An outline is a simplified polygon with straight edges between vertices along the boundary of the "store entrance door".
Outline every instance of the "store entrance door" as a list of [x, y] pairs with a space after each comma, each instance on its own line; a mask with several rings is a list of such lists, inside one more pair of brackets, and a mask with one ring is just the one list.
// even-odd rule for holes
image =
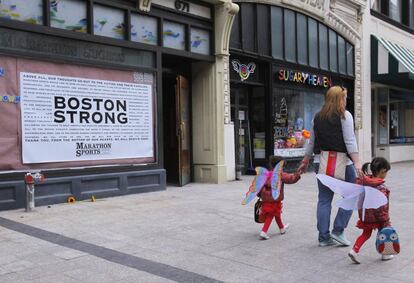
[[167, 172], [167, 183], [182, 186], [190, 182], [191, 178], [191, 145], [190, 141], [191, 137], [190, 124], [189, 82], [184, 76], [166, 73], [163, 73], [163, 99], [164, 151], [164, 166]]
[[177, 109], [176, 107], [177, 119], [177, 123], [176, 127], [177, 131], [178, 147], [178, 167], [179, 185], [182, 186], [189, 183], [191, 178], [190, 165], [191, 165], [190, 154], [190, 123], [189, 90], [189, 83], [187, 79], [180, 75], [175, 79], [177, 80], [176, 89], [175, 94], [176, 92]]
[[249, 169], [252, 169], [252, 160], [251, 137], [250, 133], [249, 110], [249, 104], [248, 95], [249, 89], [245, 87], [243, 88], [231, 88], [231, 118], [234, 124], [235, 134], [236, 178], [240, 178], [241, 174], [247, 174]]

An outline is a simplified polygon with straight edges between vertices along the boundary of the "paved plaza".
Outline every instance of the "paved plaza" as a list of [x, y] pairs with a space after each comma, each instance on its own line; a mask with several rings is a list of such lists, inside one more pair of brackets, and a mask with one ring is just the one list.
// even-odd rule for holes
[[[410, 239], [414, 233], [414, 162], [393, 164], [386, 182], [391, 189], [390, 208], [391, 220], [401, 239], [401, 253], [392, 261], [382, 262], [375, 250], [374, 236], [361, 248], [361, 265], [352, 264], [347, 255], [349, 247], [318, 247], [316, 225], [316, 211], [317, 189], [314, 173], [306, 173], [296, 185], [286, 185], [283, 220], [291, 225], [286, 235], [280, 235], [274, 222], [270, 229], [270, 240], [259, 240], [258, 236], [261, 226], [253, 221], [253, 202], [246, 207], [240, 204], [253, 176], [243, 176], [243, 180], [225, 183], [220, 185], [192, 183], [184, 187], [168, 187], [166, 191], [99, 199], [95, 202], [88, 201], [39, 207], [29, 214], [21, 210], [0, 212], [0, 282], [231, 282], [414, 282], [414, 242]], [[353, 241], [361, 231], [355, 227], [358, 213], [354, 213], [347, 231], [348, 238]]]

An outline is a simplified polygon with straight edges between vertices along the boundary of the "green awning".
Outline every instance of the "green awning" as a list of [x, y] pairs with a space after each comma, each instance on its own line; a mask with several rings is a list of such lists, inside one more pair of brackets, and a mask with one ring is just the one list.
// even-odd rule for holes
[[414, 50], [411, 50], [407, 48], [401, 46], [388, 40], [382, 38], [378, 36], [374, 35], [374, 36], [391, 55], [412, 74], [414, 74]]

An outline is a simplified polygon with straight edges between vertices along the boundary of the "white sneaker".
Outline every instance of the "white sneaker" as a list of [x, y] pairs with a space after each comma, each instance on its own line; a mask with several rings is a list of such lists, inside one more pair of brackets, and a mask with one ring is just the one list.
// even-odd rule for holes
[[270, 238], [268, 234], [265, 232], [261, 231], [259, 235], [261, 238], [261, 239], [266, 240]]
[[349, 253], [348, 254], [348, 255], [354, 263], [359, 264], [360, 264], [360, 262], [359, 257], [357, 252], [355, 252], [352, 248]]
[[394, 258], [394, 255], [382, 255], [382, 260], [385, 261], [390, 260]]
[[345, 233], [342, 233], [338, 235], [332, 233], [331, 236], [331, 238], [340, 244], [340, 245], [345, 246], [350, 246], [351, 244], [352, 243], [348, 240], [346, 238], [344, 234]]
[[283, 228], [280, 229], [280, 234], [285, 234], [287, 231], [290, 225], [288, 222], [287, 224], [285, 224]]

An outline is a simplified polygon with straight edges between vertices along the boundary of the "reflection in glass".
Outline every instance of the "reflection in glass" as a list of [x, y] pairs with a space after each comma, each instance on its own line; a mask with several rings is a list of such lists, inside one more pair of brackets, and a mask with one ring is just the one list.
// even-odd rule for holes
[[134, 41], [153, 45], [157, 45], [158, 41], [158, 26], [156, 18], [135, 14], [131, 14], [131, 40]]
[[62, 0], [58, 1], [50, 1], [50, 16], [51, 26], [54, 27], [74, 31], [86, 33], [87, 31], [87, 18], [86, 5], [84, 1], [76, 0]]
[[29, 0], [31, 1], [23, 0], [0, 0], [0, 17], [24, 22], [32, 24], [43, 24], [43, 0]]
[[97, 35], [105, 36], [120, 39], [124, 39], [125, 37], [124, 11], [117, 9], [107, 7], [100, 5], [94, 5], [94, 34]]
[[166, 47], [182, 50], [186, 49], [185, 48], [185, 26], [182, 24], [175, 23], [167, 21], [164, 21], [163, 30], [163, 45]]

